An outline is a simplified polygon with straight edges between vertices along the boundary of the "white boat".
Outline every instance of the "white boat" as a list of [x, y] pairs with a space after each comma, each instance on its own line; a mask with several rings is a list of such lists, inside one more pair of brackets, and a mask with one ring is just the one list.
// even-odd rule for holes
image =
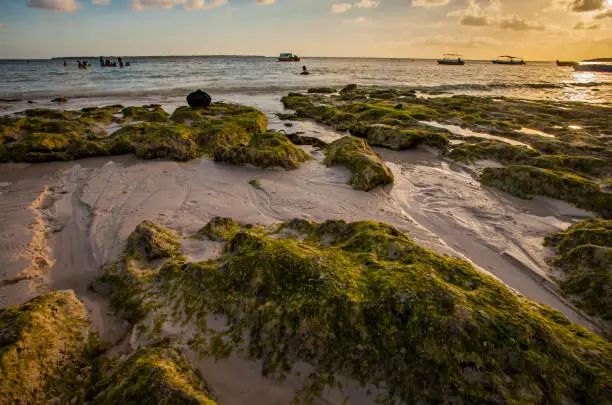
[[526, 62], [522, 59], [523, 58], [506, 55], [504, 56], [499, 56], [498, 59], [492, 61], [493, 64], [508, 65], [526, 65]]
[[285, 62], [298, 62], [300, 61], [300, 57], [291, 53], [281, 53], [278, 59], [278, 61]]
[[443, 65], [452, 65], [456, 66], [461, 65], [465, 65], [465, 61], [461, 59], [461, 55], [457, 54], [444, 54], [442, 58], [437, 61], [438, 64]]
[[584, 61], [579, 63], [574, 66], [575, 71], [582, 72], [612, 72], [612, 59], [598, 59], [590, 61]]

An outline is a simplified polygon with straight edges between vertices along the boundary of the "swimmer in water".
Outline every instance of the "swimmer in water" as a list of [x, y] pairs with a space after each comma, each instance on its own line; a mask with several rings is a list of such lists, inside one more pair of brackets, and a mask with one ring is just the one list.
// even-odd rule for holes
[[308, 75], [310, 74], [307, 70], [306, 66], [303, 66], [303, 72], [302, 70], [301, 75]]

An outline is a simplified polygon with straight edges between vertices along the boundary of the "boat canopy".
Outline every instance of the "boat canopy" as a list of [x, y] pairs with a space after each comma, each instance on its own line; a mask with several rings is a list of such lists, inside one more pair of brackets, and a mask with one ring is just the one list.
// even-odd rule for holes
[[297, 56], [292, 53], [281, 53], [280, 56], [282, 58], [289, 58], [294, 57]]
[[505, 55], [501, 55], [503, 56], [497, 56], [500, 58], [517, 59], [523, 59], [520, 57]]

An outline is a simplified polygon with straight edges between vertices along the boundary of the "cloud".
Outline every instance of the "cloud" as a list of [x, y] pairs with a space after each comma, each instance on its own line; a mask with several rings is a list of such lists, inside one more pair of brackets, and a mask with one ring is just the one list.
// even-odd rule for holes
[[349, 24], [361, 24], [366, 22], [367, 21], [365, 17], [356, 17], [358, 18], [342, 20], [344, 23]]
[[171, 9], [178, 5], [184, 4], [184, 8], [187, 10], [202, 9], [208, 9], [222, 6], [228, 4], [228, 0], [132, 0], [131, 4], [131, 8], [135, 10], [165, 9]]
[[499, 27], [502, 29], [506, 29], [518, 31], [539, 30], [544, 30], [545, 28], [543, 25], [537, 22], [530, 22], [516, 15], [510, 17], [499, 20]]
[[256, 0], [256, 4], [259, 5], [270, 5], [275, 3], [277, 1], [275, 0]]
[[612, 18], [612, 9], [610, 9], [610, 10], [602, 12], [596, 15], [595, 14], [595, 19], [601, 19], [608, 18]]
[[606, 4], [606, 0], [560, 0], [561, 5], [570, 10], [574, 12], [588, 12], [602, 10], [604, 9]]
[[200, 9], [207, 9], [219, 7], [228, 4], [228, 0], [189, 0], [184, 8], [187, 10]]
[[460, 23], [461, 25], [477, 27], [481, 27], [490, 25], [490, 23], [489, 19], [485, 16], [480, 16], [466, 15], [461, 18]]
[[450, 1], [451, 0], [413, 0], [412, 5], [414, 7], [435, 7], [447, 5]]
[[491, 24], [492, 20], [501, 18], [502, 14], [501, 9], [501, 2], [498, 0], [489, 0], [487, 4], [480, 3], [474, 0], [468, 0], [466, 8], [455, 10], [447, 14], [450, 17], [458, 17], [461, 24], [463, 25], [479, 27], [485, 26]]
[[438, 36], [432, 37], [423, 37], [414, 39], [410, 43], [411, 46], [428, 46], [443, 47], [451, 49], [469, 49], [501, 45], [498, 40], [488, 37], [476, 37], [464, 39], [460, 39], [455, 37]]
[[578, 30], [594, 30], [599, 28], [599, 25], [597, 24], [592, 24], [588, 25], [583, 22], [578, 22], [573, 28], [573, 29]]
[[331, 10], [332, 13], [343, 13], [353, 8], [377, 8], [380, 4], [382, 0], [360, 0], [359, 2], [351, 3], [336, 3], [332, 5]]
[[112, 0], [92, 0], [92, 4], [97, 5], [101, 5], [105, 6], [110, 5], [111, 1]]
[[343, 13], [349, 10], [353, 7], [353, 5], [349, 3], [336, 3], [338, 4], [333, 4], [331, 9], [332, 13]]
[[27, 7], [37, 8], [51, 11], [68, 12], [73, 12], [77, 10], [82, 4], [74, 0], [32, 0], [27, 3]]

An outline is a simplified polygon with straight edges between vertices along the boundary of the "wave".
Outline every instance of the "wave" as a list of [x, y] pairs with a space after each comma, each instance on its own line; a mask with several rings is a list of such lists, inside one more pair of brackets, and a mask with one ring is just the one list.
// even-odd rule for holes
[[544, 90], [549, 89], [563, 89], [577, 87], [602, 87], [611, 86], [612, 82], [606, 82], [565, 83], [503, 83], [473, 84], [469, 83], [459, 84], [440, 85], [430, 86], [418, 86], [413, 88], [417, 90], [426, 92], [430, 91], [437, 92], [477, 91], [493, 91], [499, 89], [540, 89]]

